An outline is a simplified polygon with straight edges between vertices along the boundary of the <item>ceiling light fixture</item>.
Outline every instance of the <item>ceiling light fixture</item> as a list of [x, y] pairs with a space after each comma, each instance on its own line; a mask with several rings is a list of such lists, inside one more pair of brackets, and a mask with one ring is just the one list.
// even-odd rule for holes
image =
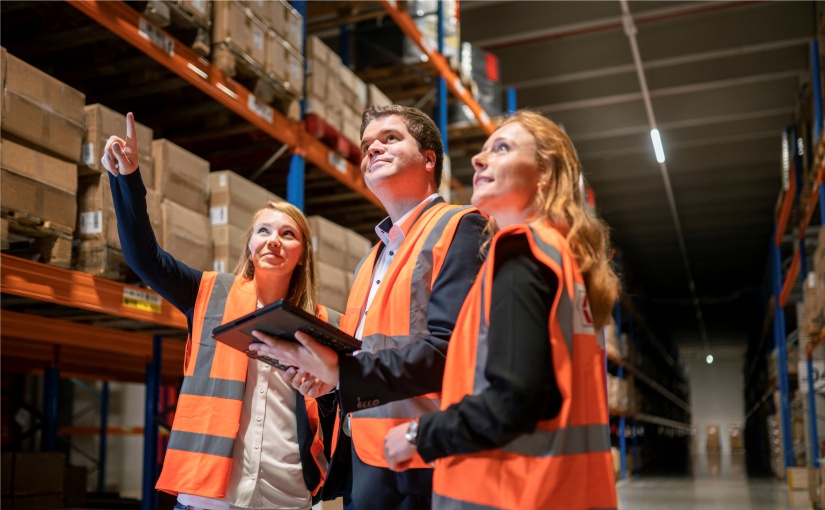
[[665, 163], [665, 156], [660, 134], [658, 129], [652, 129], [650, 133], [653, 144], [656, 157], [658, 163]]
[[712, 364], [714, 360], [713, 356], [709, 354], [708, 356], [707, 354], [706, 360], [708, 364]]

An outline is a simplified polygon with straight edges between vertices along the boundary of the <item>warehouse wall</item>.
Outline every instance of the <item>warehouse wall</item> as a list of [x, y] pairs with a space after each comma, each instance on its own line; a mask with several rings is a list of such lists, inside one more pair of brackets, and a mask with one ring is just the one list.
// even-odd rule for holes
[[730, 443], [728, 435], [728, 425], [732, 423], [744, 424], [745, 411], [744, 406], [744, 378], [743, 371], [746, 346], [726, 345], [713, 348], [714, 362], [710, 365], [705, 361], [706, 354], [702, 348], [681, 348], [681, 353], [687, 365], [687, 369], [691, 382], [691, 402], [693, 423], [697, 431], [697, 449], [699, 453], [706, 452], [706, 428], [708, 424], [715, 423], [721, 426], [720, 436], [722, 452], [730, 452]]

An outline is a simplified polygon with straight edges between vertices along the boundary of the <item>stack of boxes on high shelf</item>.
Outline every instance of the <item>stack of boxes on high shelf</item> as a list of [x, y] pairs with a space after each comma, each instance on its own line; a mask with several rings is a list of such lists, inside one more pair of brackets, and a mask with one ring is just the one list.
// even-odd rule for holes
[[[2, 179], [3, 241], [13, 248], [25, 244], [12, 253], [67, 268], [72, 266], [72, 239], [76, 245], [74, 269], [120, 281], [126, 276], [109, 184], [109, 177], [101, 162], [105, 143], [111, 135], [125, 136], [126, 116], [98, 104], [86, 106], [84, 95], [2, 50]], [[242, 253], [244, 232], [254, 213], [268, 202], [282, 199], [230, 170], [210, 172], [209, 163], [167, 140], [153, 140], [153, 130], [138, 123], [136, 129], [141, 177], [147, 189], [147, 206], [152, 227], [161, 248], [195, 269], [233, 272]], [[352, 271], [371, 245], [370, 240], [317, 216], [311, 219], [314, 245], [319, 266], [321, 303], [344, 312]], [[47, 253], [27, 241], [35, 235], [53, 240]]]
[[[639, 411], [633, 376], [626, 373], [622, 379], [609, 373], [607, 373], [607, 393], [609, 413], [614, 416], [629, 416]], [[616, 361], [629, 359], [628, 346], [629, 344], [627, 334], [623, 333], [618, 337], [615, 323], [610, 323], [604, 330], [606, 351], [609, 358]], [[614, 473], [618, 479], [621, 459], [619, 449], [612, 446], [611, 451], [613, 459]], [[634, 466], [636, 457], [631, 450], [626, 453], [627, 472], [631, 473], [640, 466]]]

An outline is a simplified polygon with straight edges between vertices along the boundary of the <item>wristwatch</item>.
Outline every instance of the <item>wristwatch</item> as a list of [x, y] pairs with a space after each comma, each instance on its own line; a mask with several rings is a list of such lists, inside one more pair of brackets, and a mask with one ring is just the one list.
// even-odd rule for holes
[[420, 419], [416, 419], [411, 421], [405, 435], [405, 438], [411, 445], [416, 446], [417, 444], [418, 432], [420, 423]]

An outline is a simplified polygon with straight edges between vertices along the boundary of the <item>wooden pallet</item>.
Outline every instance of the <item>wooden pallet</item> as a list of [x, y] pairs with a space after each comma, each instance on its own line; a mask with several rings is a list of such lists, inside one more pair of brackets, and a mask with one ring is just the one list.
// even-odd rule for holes
[[224, 74], [233, 79], [251, 91], [260, 100], [264, 103], [270, 105], [289, 118], [295, 120], [300, 120], [300, 107], [299, 98], [302, 91], [295, 91], [286, 84], [268, 73], [257, 63], [229, 42], [221, 42], [213, 46], [212, 53], [212, 64]]
[[0, 217], [3, 221], [0, 230], [2, 237], [0, 241], [3, 250], [22, 257], [43, 262], [58, 267], [67, 268], [71, 267], [73, 228], [52, 221], [44, 220], [34, 215], [18, 211], [13, 211], [3, 208], [0, 212]]

